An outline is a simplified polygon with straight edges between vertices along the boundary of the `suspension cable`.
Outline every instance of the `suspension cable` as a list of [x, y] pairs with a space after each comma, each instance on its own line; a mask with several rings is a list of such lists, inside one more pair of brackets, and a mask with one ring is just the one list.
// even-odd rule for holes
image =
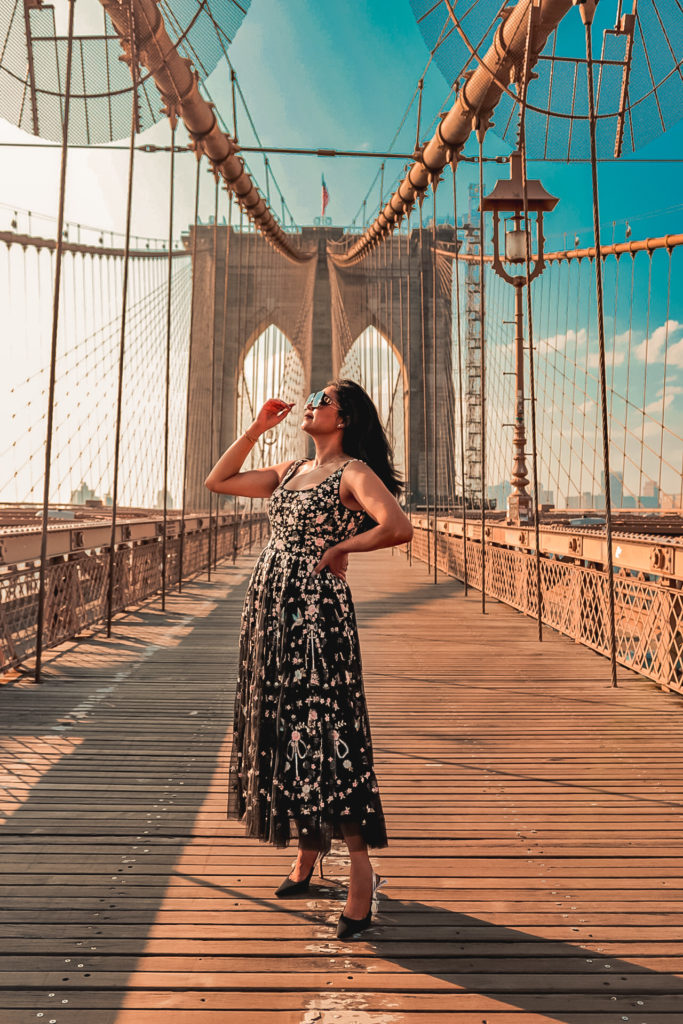
[[486, 613], [486, 534], [485, 511], [486, 502], [485, 491], [486, 449], [487, 439], [486, 435], [485, 352], [485, 338], [484, 334], [485, 320], [484, 306], [485, 298], [484, 271], [484, 222], [483, 199], [483, 145], [486, 129], [478, 116], [475, 122], [478, 143], [479, 161], [478, 165], [479, 179], [479, 236], [480, 308], [479, 312], [480, 328], [480, 419], [481, 453], [480, 467], [481, 475], [481, 589], [482, 613]]
[[[467, 544], [466, 500], [465, 493], [465, 456], [464, 423], [463, 383], [462, 374], [462, 333], [460, 299], [460, 288], [459, 267], [460, 261], [455, 259], [455, 280], [457, 335], [459, 408], [462, 500], [463, 546], [463, 560], [464, 594], [468, 597]], [[455, 247], [457, 253], [458, 243], [457, 233], [458, 225], [457, 200], [457, 183], [456, 179], [457, 161], [454, 157], [451, 163], [453, 180], [454, 240]]]
[[[410, 382], [412, 378], [412, 314], [411, 291], [412, 269], [412, 255], [411, 251], [412, 233], [410, 222], [410, 211], [407, 215], [406, 240], [407, 272], [406, 281], [406, 340], [408, 371], [408, 381], [407, 424], [405, 428], [407, 433], [407, 454], [406, 458], [407, 466], [406, 476], [407, 484], [407, 497], [408, 515], [412, 520], [413, 498], [412, 475], [412, 411]], [[408, 546], [408, 557], [409, 565], [412, 566], [412, 537]]]
[[608, 607], [611, 669], [611, 686], [617, 687], [617, 677], [615, 607], [615, 588], [612, 543], [612, 521], [611, 484], [609, 454], [609, 437], [607, 413], [605, 342], [602, 265], [597, 160], [595, 99], [594, 94], [592, 42], [592, 20], [595, 8], [595, 0], [584, 0], [580, 5], [580, 12], [585, 28], [586, 58], [589, 116], [589, 124], [595, 251], [595, 272], [598, 326], [600, 393], [605, 501]]
[[525, 257], [527, 324], [529, 359], [529, 379], [531, 412], [533, 507], [535, 546], [535, 566], [538, 640], [543, 641], [542, 612], [543, 599], [542, 590], [539, 510], [538, 460], [537, 445], [533, 315], [531, 284], [531, 243], [529, 219], [526, 132], [526, 104], [529, 80], [531, 36], [534, 13], [539, 9], [530, 3], [527, 30], [527, 38], [525, 51], [519, 126], [524, 221], [525, 225]]
[[139, 83], [134, 0], [128, 0], [129, 31], [130, 39], [130, 67], [132, 79], [131, 122], [128, 171], [125, 237], [124, 246], [119, 357], [114, 455], [114, 474], [112, 492], [112, 513], [108, 569], [107, 608], [107, 637], [111, 637], [116, 545], [116, 532], [121, 424], [128, 287], [129, 275], [135, 146], [135, 139], [138, 126], [138, 95]]
[[[220, 382], [220, 397], [218, 439], [215, 454], [220, 455], [223, 439], [225, 435], [224, 410], [226, 390], [223, 383], [225, 370], [225, 356], [227, 341], [228, 308], [229, 262], [231, 246], [233, 199], [230, 190], [226, 188], [228, 200], [228, 212], [224, 258], [225, 262], [223, 286], [222, 323], [221, 363]], [[218, 495], [219, 508], [224, 508], [228, 497]], [[216, 546], [214, 550], [217, 551], [218, 531], [218, 516], [216, 526]]]
[[173, 113], [170, 119], [171, 135], [171, 145], [169, 183], [168, 274], [166, 312], [166, 349], [164, 407], [164, 454], [163, 477], [163, 522], [162, 545], [162, 567], [161, 580], [162, 584], [161, 603], [162, 612], [166, 607], [167, 563], [168, 461], [169, 457], [169, 412], [172, 312], [171, 308], [173, 264], [172, 251], [174, 203], [174, 172], [175, 138], [177, 119]]
[[424, 437], [425, 459], [425, 503], [427, 515], [427, 563], [428, 571], [431, 567], [431, 542], [429, 518], [430, 498], [429, 445], [427, 413], [427, 390], [425, 320], [424, 255], [423, 197], [422, 192], [418, 198], [419, 218], [420, 262], [420, 318], [421, 340], [421, 371], [423, 390], [422, 412]]
[[202, 157], [201, 151], [197, 150], [197, 159], [195, 181], [195, 195], [192, 242], [192, 282], [190, 304], [190, 324], [188, 350], [187, 384], [183, 468], [182, 501], [179, 548], [178, 571], [178, 594], [182, 593], [184, 567], [185, 523], [187, 499], [188, 456], [190, 409], [190, 388], [192, 377], [193, 334], [195, 319], [195, 311], [197, 268], [198, 211], [200, 187], [200, 173]]
[[44, 480], [41, 532], [41, 542], [37, 620], [35, 683], [41, 682], [46, 580], [47, 536], [48, 527], [50, 476], [56, 378], [57, 344], [59, 320], [63, 245], [63, 234], [70, 107], [75, 0], [69, 0], [66, 78], [63, 113], [58, 216], [56, 243], [51, 340], [50, 371], [48, 398]]
[[[208, 465], [213, 465], [214, 446], [213, 441], [215, 413], [215, 373], [216, 351], [216, 317], [218, 233], [219, 176], [214, 172], [214, 219], [212, 237], [212, 286], [211, 329], [210, 384], [211, 391], [208, 442]], [[212, 554], [213, 506], [213, 492], [209, 489], [209, 519], [207, 555], [207, 581], [211, 582]], [[218, 503], [218, 497], [216, 497], [216, 512]]]
[[438, 388], [437, 373], [437, 267], [436, 240], [436, 220], [437, 214], [436, 195], [439, 176], [435, 176], [432, 181], [433, 212], [432, 221], [432, 362], [433, 394], [432, 398], [433, 488], [434, 514], [433, 520], [434, 528], [433, 546], [434, 550], [433, 583], [438, 583], [437, 566], [437, 539], [438, 531], [437, 514], [437, 496], [438, 492], [437, 479], [437, 450], [438, 446], [437, 423]]

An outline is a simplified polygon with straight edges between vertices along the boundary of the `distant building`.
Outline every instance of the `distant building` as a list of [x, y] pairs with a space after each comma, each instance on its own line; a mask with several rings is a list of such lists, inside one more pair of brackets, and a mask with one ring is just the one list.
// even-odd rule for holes
[[[156, 503], [155, 503], [154, 507], [158, 509], [163, 509], [164, 505], [163, 495], [163, 491], [161, 488], [157, 493]], [[171, 494], [167, 489], [166, 493], [167, 501], [167, 508], [174, 508], [174, 501]]]
[[85, 481], [81, 481], [80, 487], [76, 490], [72, 491], [70, 501], [71, 504], [85, 504], [86, 501], [96, 499], [96, 492], [90, 489]]
[[511, 484], [506, 479], [495, 485], [489, 485], [487, 489], [487, 494], [488, 498], [496, 502], [496, 508], [500, 509], [504, 509], [507, 503], [507, 499], [512, 490]]
[[[610, 485], [611, 503], [613, 508], [622, 508], [624, 499], [623, 473], [615, 471], [610, 471]], [[605, 503], [605, 479], [604, 472], [601, 472], [601, 493], [599, 496], [601, 500], [601, 504], [595, 507], [604, 507]]]

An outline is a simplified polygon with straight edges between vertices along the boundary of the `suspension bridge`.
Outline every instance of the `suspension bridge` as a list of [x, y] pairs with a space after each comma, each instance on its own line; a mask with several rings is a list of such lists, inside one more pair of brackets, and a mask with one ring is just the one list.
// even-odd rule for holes
[[[0, 1024], [168, 1024], [175, 1021], [397, 1022], [409, 1020], [502, 1024], [674, 1024], [683, 1014], [680, 772], [683, 663], [683, 231], [672, 213], [662, 231], [639, 231], [636, 212], [610, 224], [601, 219], [601, 171], [668, 133], [682, 110], [683, 11], [678, 0], [484, 3], [410, 1], [429, 56], [391, 144], [383, 151], [264, 146], [229, 54], [250, 4], [160, 0], [10, 0], [0, 13], [0, 118], [17, 129], [0, 150], [9, 167], [24, 152], [56, 159], [57, 210], [0, 202], [0, 296], [5, 340], [0, 447], [0, 674], [2, 809]], [[391, 844], [375, 859], [389, 882], [374, 929], [354, 945], [330, 938], [347, 858], [334, 846], [329, 874], [303, 903], [271, 897], [290, 856], [251, 845], [225, 811], [240, 611], [252, 563], [268, 537], [267, 501], [211, 493], [203, 483], [210, 468], [273, 395], [293, 404], [292, 415], [253, 446], [244, 470], [312, 456], [301, 423], [305, 397], [335, 376], [353, 378], [372, 395], [406, 485], [401, 500], [415, 530], [409, 544], [353, 558], [348, 574], [360, 626], [367, 694]], [[275, 158], [369, 161], [378, 172], [350, 225], [333, 224], [323, 209], [315, 224], [297, 224], [272, 166]], [[123, 230], [68, 220], [70, 162], [82, 150], [109, 154], [108, 184], [122, 193]], [[571, 198], [540, 181], [556, 159], [590, 192], [591, 227], [557, 233], [552, 218]], [[139, 189], [164, 212], [158, 238], [135, 224]], [[437, 67], [451, 87], [431, 124], [425, 82]]]

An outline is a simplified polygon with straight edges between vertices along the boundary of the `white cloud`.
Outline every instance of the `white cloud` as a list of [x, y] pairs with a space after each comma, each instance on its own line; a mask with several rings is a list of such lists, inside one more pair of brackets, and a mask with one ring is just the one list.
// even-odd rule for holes
[[672, 338], [683, 329], [683, 324], [675, 320], [670, 319], [658, 327], [650, 334], [649, 339], [644, 339], [635, 349], [635, 354], [638, 359], [649, 363], [663, 360], [665, 346], [668, 340], [668, 360], [675, 365], [683, 366], [683, 338], [671, 345]]
[[667, 408], [674, 400], [675, 394], [668, 390], [664, 399], [664, 403], [662, 403], [662, 392], [659, 393], [659, 397], [646, 405], [644, 411], [647, 413], [656, 417], [661, 416], [662, 411], [662, 407]]
[[[613, 365], [621, 365], [625, 359], [625, 353], [622, 351], [618, 352], [606, 352], [606, 366], [608, 369]], [[593, 354], [589, 355], [587, 362], [588, 368], [592, 368], [595, 369], [599, 367], [599, 356], [598, 352]]]
[[585, 344], [586, 340], [586, 332], [585, 328], [581, 328], [577, 334], [573, 329], [569, 329], [565, 334], [560, 334], [542, 339], [539, 343], [538, 348], [539, 354], [545, 355], [549, 352], [557, 352], [561, 351], [570, 343], [576, 342], [577, 346], [581, 346]]
[[[669, 346], [667, 362], [668, 366], [683, 367], [683, 338]], [[679, 325], [679, 328], [683, 328], [683, 325]]]

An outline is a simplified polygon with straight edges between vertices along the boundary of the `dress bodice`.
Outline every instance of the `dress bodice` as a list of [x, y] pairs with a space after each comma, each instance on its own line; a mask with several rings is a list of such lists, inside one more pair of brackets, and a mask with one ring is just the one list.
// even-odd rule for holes
[[283, 487], [305, 460], [301, 459], [293, 463], [270, 498], [267, 507], [271, 530], [268, 546], [277, 550], [321, 555], [323, 551], [346, 538], [368, 529], [373, 520], [362, 510], [352, 510], [342, 503], [339, 492], [340, 481], [343, 470], [353, 459], [349, 459], [315, 486], [297, 490], [289, 490]]

